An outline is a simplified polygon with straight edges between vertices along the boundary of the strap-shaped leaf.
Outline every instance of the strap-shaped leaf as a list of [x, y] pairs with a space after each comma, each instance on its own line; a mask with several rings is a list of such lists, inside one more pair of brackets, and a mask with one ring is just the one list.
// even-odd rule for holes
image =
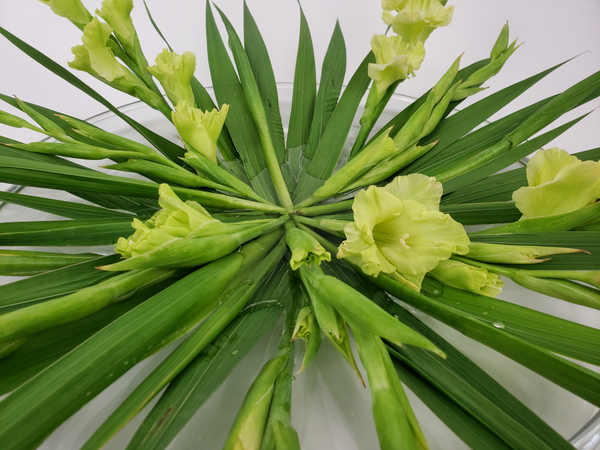
[[5, 192], [0, 192], [0, 201], [19, 205], [53, 214], [72, 219], [110, 218], [132, 218], [133, 216], [129, 214], [104, 208], [66, 201], [28, 195]]
[[115, 243], [119, 237], [125, 237], [132, 233], [131, 219], [125, 218], [112, 218], [108, 219], [89, 219], [58, 221], [24, 222], [9, 222], [0, 224], [0, 245], [5, 246], [83, 246], [110, 245]]
[[[242, 256], [235, 253], [199, 269], [162, 291], [110, 324], [60, 360], [23, 385], [0, 403], [0, 440], [6, 449], [32, 448], [38, 445], [59, 425], [139, 361], [148, 356], [148, 351], [177, 330], [202, 299], [210, 299], [218, 294], [240, 267]], [[36, 422], [35, 429], [29, 425]]]
[[146, 300], [172, 284], [172, 280], [168, 280], [141, 292], [124, 301], [116, 303], [89, 316], [70, 323], [35, 334], [27, 339], [25, 343], [12, 353], [0, 360], [0, 396], [15, 389], [69, 352], [109, 324]]
[[170, 385], [137, 431], [127, 448], [161, 449], [166, 448], [177, 434], [190, 419], [197, 410], [202, 406], [249, 351], [282, 311], [272, 299], [285, 299], [289, 294], [289, 281], [287, 277], [288, 268], [286, 264], [281, 264], [273, 275], [254, 296], [250, 302], [257, 304], [265, 300], [267, 307], [255, 311], [251, 309], [241, 314], [215, 339], [207, 350], [199, 355]]
[[283, 164], [286, 159], [283, 127], [279, 107], [279, 100], [277, 91], [277, 87], [269, 55], [263, 39], [254, 19], [251, 14], [246, 3], [244, 1], [244, 48], [248, 58], [260, 95], [265, 112], [267, 117], [270, 134], [279, 164]]
[[600, 407], [600, 375], [590, 370], [558, 356], [554, 355], [538, 346], [529, 343], [502, 330], [453, 308], [411, 290], [385, 276], [381, 275], [377, 278], [369, 278], [369, 280], [401, 300], [452, 327], [466, 335], [503, 354], [589, 402]]
[[115, 262], [120, 259], [120, 255], [112, 255], [95, 258], [89, 261], [75, 264], [0, 286], [0, 314], [37, 302], [46, 300], [70, 293], [97, 283], [116, 274], [98, 270], [98, 266]]
[[315, 103], [314, 112], [307, 145], [305, 149], [304, 155], [309, 161], [313, 158], [323, 133], [327, 126], [335, 108], [339, 98], [346, 69], [346, 52], [344, 39], [338, 21], [335, 28], [323, 61], [319, 86]]
[[206, 29], [208, 46], [207, 51], [209, 66], [215, 94], [219, 103], [229, 104], [230, 108], [225, 122], [231, 134], [232, 139], [244, 164], [247, 175], [256, 191], [260, 196], [270, 201], [275, 201], [276, 197], [275, 190], [270, 179], [266, 173], [266, 167], [263, 155], [260, 138], [246, 102], [240, 82], [222, 40], [213, 15], [209, 1], [206, 5]]
[[[299, 162], [300, 155], [304, 153], [304, 148], [307, 144], [311, 127], [315, 105], [316, 92], [316, 71], [313, 44], [309, 28], [300, 4], [300, 32], [294, 77], [293, 92], [288, 133], [286, 146], [290, 160]], [[292, 167], [299, 169], [299, 163]], [[293, 152], [298, 152], [294, 157]]]
[[513, 202], [490, 202], [486, 203], [445, 204], [440, 206], [440, 211], [451, 215], [453, 219], [459, 222], [463, 225], [480, 225], [485, 224], [508, 223], [518, 220], [522, 215]]
[[563, 319], [512, 303], [498, 299], [484, 296], [443, 285], [437, 281], [426, 277], [423, 292], [431, 292], [435, 290], [442, 293], [433, 298], [489, 324], [500, 323], [504, 325], [503, 330], [524, 340], [558, 354], [596, 365], [600, 365], [600, 330]]

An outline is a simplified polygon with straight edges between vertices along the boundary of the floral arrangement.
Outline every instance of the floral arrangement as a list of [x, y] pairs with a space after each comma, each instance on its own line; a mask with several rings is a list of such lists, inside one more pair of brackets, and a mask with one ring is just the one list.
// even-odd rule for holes
[[[588, 308], [600, 309], [600, 149], [573, 154], [557, 148], [541, 149], [582, 118], [554, 127], [555, 119], [600, 96], [598, 72], [563, 91], [486, 125], [486, 119], [558, 67], [551, 68], [460, 109], [463, 100], [478, 95], [520, 46], [504, 26], [484, 59], [462, 68], [460, 55], [433, 86], [385, 125], [378, 122], [394, 94], [420, 72], [430, 35], [451, 24], [454, 7], [441, 0], [382, 0], [382, 34], [373, 34], [370, 51], [343, 88], [345, 49], [341, 28], [336, 27], [321, 65], [319, 81], [310, 30], [302, 12], [289, 126], [284, 130], [270, 57], [250, 10], [246, 6], [242, 36], [217, 6], [206, 3], [207, 55], [215, 97], [195, 78], [196, 56], [167, 47], [152, 60], [147, 59], [131, 16], [133, 0], [103, 0], [94, 13], [77, 0], [43, 0], [54, 12], [82, 30], [81, 44], [74, 46], [67, 70], [5, 29], [0, 34], [36, 61], [106, 106], [146, 139], [143, 144], [53, 109], [0, 94], [0, 99], [21, 112], [0, 111], [0, 124], [36, 131], [49, 139], [28, 144], [0, 136], [0, 182], [68, 192], [86, 203], [1, 191], [0, 200], [61, 216], [66, 220], [0, 223], [0, 245], [13, 247], [0, 253], [0, 274], [27, 277], [0, 287], [0, 395], [0, 441], [5, 449], [35, 449], [67, 419], [137, 363], [180, 339], [179, 345], [133, 390], [81, 448], [100, 449], [156, 397], [160, 397], [133, 437], [127, 448], [166, 448], [269, 328], [277, 326], [282, 331], [276, 351], [256, 375], [222, 445], [226, 449], [298, 449], [301, 441], [292, 423], [291, 397], [294, 372], [308, 371], [326, 338], [356, 374], [357, 385], [369, 386], [376, 431], [381, 449], [428, 449], [427, 440], [404, 390], [405, 385], [471, 448], [569, 449], [571, 444], [407, 308], [414, 308], [501, 353], [596, 406], [600, 406], [600, 375], [572, 360], [600, 366], [600, 330], [495, 298], [508, 278], [524, 288]], [[173, 124], [181, 140], [175, 144], [119, 110], [83, 81], [90, 76], [147, 104]], [[101, 246], [115, 244], [112, 253], [60, 253], [17, 249], [26, 246]], [[91, 169], [77, 160], [109, 160], [102, 168]], [[137, 174], [134, 178], [107, 173], [104, 169]], [[511, 166], [532, 153], [526, 168]], [[356, 137], [349, 132], [358, 113]], [[218, 19], [225, 26], [226, 41], [219, 30]]]

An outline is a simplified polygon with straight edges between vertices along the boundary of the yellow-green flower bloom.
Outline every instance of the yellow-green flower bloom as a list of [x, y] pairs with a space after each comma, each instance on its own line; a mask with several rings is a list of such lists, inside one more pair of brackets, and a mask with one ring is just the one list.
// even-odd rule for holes
[[174, 105], [178, 105], [181, 101], [185, 101], [189, 105], [193, 106], [195, 101], [190, 82], [194, 74], [196, 65], [196, 59], [194, 54], [188, 51], [180, 55], [165, 48], [155, 59], [156, 65], [147, 68], [151, 74], [156, 77], [164, 89], [169, 99]]
[[159, 188], [159, 204], [162, 209], [144, 223], [137, 219], [133, 220], [132, 226], [137, 231], [128, 238], [119, 238], [115, 247], [117, 252], [128, 258], [146, 253], [170, 241], [192, 237], [198, 234], [198, 230], [212, 228], [223, 224], [219, 221], [212, 218], [208, 212], [199, 204], [193, 201], [182, 202], [167, 184], [161, 184]]
[[54, 13], [59, 16], [67, 19], [79, 27], [82, 28], [89, 23], [92, 19], [91, 15], [81, 1], [82, 0], [39, 0], [43, 3], [49, 6]]
[[136, 32], [130, 15], [134, 5], [132, 0], [104, 0], [100, 10], [96, 10], [96, 14], [101, 17], [109, 24], [118, 40], [123, 47], [127, 54], [134, 54]]
[[497, 296], [502, 290], [504, 283], [497, 274], [490, 272], [483, 268], [475, 267], [458, 261], [450, 260], [445, 260], [439, 262], [435, 269], [429, 272], [429, 275], [446, 285], [478, 294], [493, 297]]
[[440, 261], [448, 259], [453, 253], [466, 254], [470, 242], [462, 225], [438, 210], [442, 187], [434, 178], [419, 174], [412, 174], [404, 177], [398, 177], [391, 183], [383, 188], [372, 186], [358, 193], [353, 203], [354, 221], [345, 227], [346, 239], [339, 248], [338, 258], [348, 258], [351, 262], [360, 266], [365, 273], [376, 277], [382, 272], [403, 278], [414, 288], [418, 288], [423, 275], [436, 267]]
[[526, 170], [529, 187], [523, 187], [514, 192], [512, 198], [523, 215], [521, 219], [528, 219], [565, 213], [577, 210], [593, 203], [600, 198], [600, 162], [588, 161], [582, 161], [563, 150], [556, 148], [545, 150], [540, 150], [530, 159]]
[[382, 6], [383, 10], [382, 19], [387, 25], [391, 25], [394, 32], [400, 36], [414, 48], [418, 42], [423, 43], [436, 28], [446, 26], [451, 23], [454, 8], [453, 6], [445, 7], [437, 0], [382, 0]]
[[217, 163], [217, 156], [216, 151], [218, 138], [220, 134], [227, 115], [229, 105], [223, 104], [220, 111], [214, 110], [205, 112], [199, 109], [192, 107], [185, 101], [182, 101], [176, 105], [175, 112], [172, 113], [173, 122], [183, 141], [192, 147], [190, 150], [199, 152], [213, 162]]
[[75, 56], [74, 61], [68, 63], [71, 68], [87, 72], [96, 77], [111, 82], [130, 83], [132, 86], [137, 85], [143, 89], [147, 89], [143, 82], [126, 67], [118, 62], [111, 49], [106, 46], [112, 32], [112, 28], [107, 24], [100, 22], [96, 16], [84, 27], [82, 39], [83, 45], [79, 45], [72, 48], [72, 51]]
[[371, 46], [376, 62], [368, 65], [368, 76], [375, 81], [374, 86], [377, 91], [377, 100], [375, 104], [379, 103], [388, 87], [396, 81], [405, 79], [410, 75], [414, 76], [414, 72], [419, 69], [425, 56], [425, 50], [422, 42], [418, 42], [413, 48], [409, 43], [399, 36], [372, 35]]
[[330, 253], [326, 251], [314, 237], [304, 231], [297, 228], [291, 228], [286, 231], [286, 243], [292, 252], [292, 256], [290, 260], [290, 265], [293, 270], [297, 270], [301, 265], [305, 264], [309, 266], [314, 265], [320, 265], [322, 261], [331, 261], [331, 257]]

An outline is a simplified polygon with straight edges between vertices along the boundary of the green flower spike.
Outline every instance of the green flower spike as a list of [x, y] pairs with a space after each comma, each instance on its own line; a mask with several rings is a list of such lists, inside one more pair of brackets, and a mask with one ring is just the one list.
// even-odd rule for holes
[[112, 30], [111, 26], [101, 22], [95, 17], [83, 28], [82, 45], [72, 47], [72, 52], [75, 56], [74, 60], [68, 63], [71, 68], [86, 72], [116, 89], [138, 98], [164, 114], [170, 114], [170, 110], [161, 96], [154, 92], [135, 74], [116, 59], [112, 49], [108, 47]]
[[365, 191], [360, 191], [354, 200], [353, 207], [355, 221], [347, 225], [344, 230], [347, 238], [339, 248], [338, 258], [345, 258], [362, 268], [365, 273], [376, 277], [382, 272], [402, 277], [408, 281], [407, 285], [417, 291], [423, 275], [436, 267], [440, 261], [448, 259], [453, 253], [466, 254], [470, 242], [462, 225], [438, 210], [443, 187], [434, 178], [419, 174], [413, 174], [406, 176], [398, 177], [390, 184], [382, 188], [371, 186]]
[[514, 192], [512, 198], [523, 215], [521, 219], [529, 219], [566, 213], [578, 210], [595, 202], [600, 196], [600, 162], [588, 161], [581, 161], [564, 150], [556, 148], [545, 150], [540, 150], [532, 157], [527, 166], [527, 178], [529, 187], [523, 187]]
[[217, 142], [227, 115], [229, 105], [223, 104], [220, 111], [215, 110], [202, 112], [204, 111], [193, 107], [185, 101], [181, 101], [176, 105], [175, 112], [172, 113], [172, 120], [183, 141], [189, 146], [192, 153], [200, 153], [213, 162], [217, 164]]
[[400, 36], [414, 48], [419, 41], [423, 43], [436, 28], [449, 25], [452, 19], [454, 8], [453, 6], [445, 7], [437, 0], [382, 0], [383, 11], [382, 18], [387, 25], [391, 25], [394, 32]]
[[370, 78], [374, 80], [374, 88], [376, 92], [376, 101], [372, 102], [376, 105], [380, 102], [389, 86], [399, 80], [405, 79], [410, 75], [414, 76], [414, 72], [419, 69], [425, 56], [425, 50], [422, 42], [416, 42], [414, 48], [400, 36], [373, 35], [371, 42], [371, 46], [376, 62], [368, 65], [368, 74]]
[[446, 285], [478, 294], [490, 297], [496, 297], [502, 290], [504, 283], [497, 274], [490, 272], [483, 268], [475, 267], [458, 261], [450, 260], [445, 260], [440, 262], [436, 268], [428, 273], [429, 275]]
[[130, 15], [133, 8], [133, 0], [103, 0], [101, 10], [96, 10], [96, 14], [106, 21], [111, 27], [115, 35], [127, 54], [132, 55], [134, 54], [136, 36], [136, 32]]
[[81, 29], [92, 20], [92, 16], [80, 0], [39, 0], [43, 3], [49, 6], [54, 13], [59, 16], [67, 19], [73, 23]]
[[169, 99], [173, 105], [178, 105], [181, 101], [185, 101], [189, 105], [195, 105], [194, 95], [190, 83], [195, 71], [196, 63], [196, 58], [194, 54], [188, 51], [180, 55], [165, 48], [155, 59], [156, 65], [147, 68], [154, 77], [156, 77], [164, 89]]

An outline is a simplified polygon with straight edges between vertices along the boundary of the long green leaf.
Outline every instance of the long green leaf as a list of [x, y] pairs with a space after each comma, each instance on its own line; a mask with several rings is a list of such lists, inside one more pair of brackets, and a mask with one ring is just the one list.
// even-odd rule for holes
[[[82, 450], [99, 449], [122, 427], [129, 421], [147, 404], [174, 378], [235, 318], [258, 288], [263, 278], [268, 277], [284, 255], [287, 248], [283, 239], [273, 248], [277, 235], [264, 240], [251, 250], [247, 247], [249, 253], [244, 259], [244, 264], [237, 275], [231, 281], [225, 292], [221, 294], [218, 307], [207, 319], [132, 392], [118, 408], [102, 425], [85, 444]], [[252, 284], [248, 284], [247, 280], [252, 280]]]
[[125, 237], [132, 232], [130, 219], [110, 218], [112, 219], [91, 219], [38, 222], [9, 222], [0, 224], [0, 245], [5, 246], [81, 246], [110, 245], [115, 243], [119, 237]]
[[297, 177], [300, 171], [301, 163], [305, 148], [308, 142], [315, 105], [316, 93], [316, 71], [313, 45], [307, 21], [300, 5], [300, 32], [294, 77], [293, 93], [286, 146], [292, 172]]
[[[521, 449], [544, 448], [544, 444], [554, 449], [565, 449], [570, 448], [569, 444], [525, 406], [503, 388], [474, 363], [417, 318], [395, 302], [391, 301], [383, 291], [357, 276], [348, 273], [348, 269], [337, 264], [335, 269], [336, 275], [368, 297], [375, 300], [391, 314], [432, 341], [447, 354], [447, 359], [442, 359], [422, 349], [410, 346], [392, 351], [392, 356], [401, 356], [403, 364], [399, 367], [401, 379], [456, 433], [473, 448], [507, 448], [501, 438], [508, 436], [517, 444], [522, 439]], [[535, 442], [540, 445], [527, 447], [527, 442]], [[486, 441], [485, 445], [477, 445], [482, 441]], [[516, 445], [509, 448], [520, 448]], [[327, 264], [333, 268], [334, 264]]]
[[20, 194], [4, 192], [0, 192], [0, 201], [11, 203], [49, 213], [72, 219], [115, 218], [132, 218], [133, 216], [129, 214], [104, 208], [66, 201]]
[[273, 275], [252, 298], [251, 302], [258, 305], [265, 301], [267, 306], [254, 312], [252, 308], [245, 313], [240, 314], [213, 342], [210, 348], [199, 356], [173, 381], [137, 431], [128, 448], [157, 449], [166, 448], [172, 440], [193, 415], [208, 399], [255, 344], [282, 310], [273, 300], [287, 298], [289, 291], [288, 268], [286, 264], [281, 264]]
[[377, 278], [369, 278], [369, 280], [401, 300], [452, 327], [523, 365], [576, 395], [595, 405], [600, 406], [600, 375], [592, 371], [553, 354], [542, 349], [489, 324], [411, 290], [385, 276], [381, 275]]
[[120, 256], [116, 254], [97, 258], [52, 271], [0, 286], [0, 313], [5, 313], [17, 307], [26, 306], [34, 302], [46, 300], [70, 293], [94, 284], [95, 284], [116, 274], [98, 270], [94, 267], [119, 261]]
[[20, 250], [0, 250], [0, 275], [24, 276], [34, 275], [76, 264], [94, 259], [101, 256], [93, 253], [84, 253], [72, 254], [30, 251]]
[[321, 137], [327, 126], [337, 104], [342, 87], [344, 76], [346, 69], [346, 52], [344, 40], [339, 23], [337, 21], [333, 34], [323, 61], [319, 86], [316, 99], [314, 112], [308, 140], [304, 153], [307, 163], [311, 161], [319, 144]]
[[440, 211], [451, 215], [453, 219], [464, 225], [471, 225], [492, 224], [513, 222], [519, 219], [522, 215], [513, 202], [490, 202], [486, 203], [475, 203], [453, 204], [440, 205]]
[[272, 202], [277, 198], [274, 187], [266, 169], [259, 135], [251, 115], [239, 80], [220, 35], [209, 2], [206, 3], [206, 28], [208, 47], [208, 61], [216, 97], [219, 103], [228, 103], [230, 107], [226, 120], [226, 124], [231, 134], [232, 139], [240, 155], [249, 178], [258, 195]]
[[28, 338], [25, 343], [12, 353], [0, 360], [0, 395], [8, 393], [24, 383], [112, 322], [171, 284], [171, 279], [161, 283], [133, 296], [125, 301], [117, 303], [97, 312], [92, 315], [67, 324], [38, 333]]
[[[23, 385], [0, 403], [0, 440], [6, 449], [18, 449], [36, 447], [59, 425], [139, 361], [148, 355], [148, 350], [175, 331], [200, 301], [216, 296], [240, 267], [242, 256], [233, 254], [205, 266], [172, 285], [115, 321], [47, 369]], [[33, 429], [31, 423], [37, 424]]]
[[558, 354], [596, 365], [600, 365], [600, 330], [582, 325], [508, 302], [464, 291], [444, 285], [427, 277], [424, 283], [424, 292], [431, 292], [434, 288], [440, 295], [435, 294], [435, 299], [487, 323], [504, 325], [504, 331], [514, 335], [524, 340]]
[[279, 107], [279, 101], [276, 82], [268, 52], [266, 46], [254, 19], [251, 14], [246, 3], [244, 1], [244, 46], [260, 95], [267, 118], [270, 134], [279, 164], [285, 163], [285, 148], [283, 127]]

